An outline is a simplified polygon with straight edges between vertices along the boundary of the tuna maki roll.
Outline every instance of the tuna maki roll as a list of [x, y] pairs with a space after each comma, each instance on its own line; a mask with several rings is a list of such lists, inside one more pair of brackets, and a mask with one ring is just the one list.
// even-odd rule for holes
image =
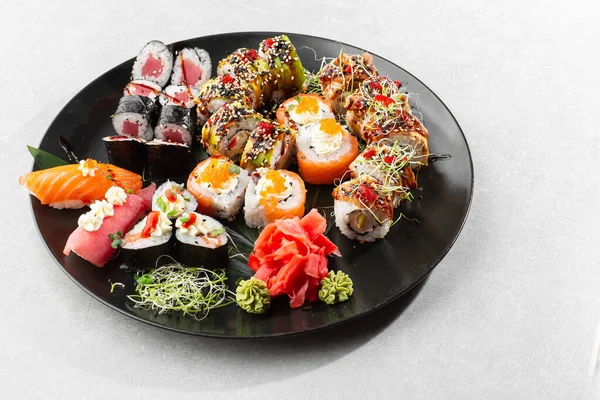
[[290, 165], [293, 159], [295, 152], [295, 146], [296, 136], [287, 127], [265, 120], [259, 122], [251, 133], [245, 147], [244, 152], [241, 157], [240, 165], [244, 168], [250, 171], [260, 167], [264, 167], [272, 169], [283, 169]]
[[194, 164], [194, 160], [189, 146], [184, 144], [155, 139], [153, 141], [146, 143], [147, 155], [147, 169], [151, 179], [161, 181], [169, 178], [177, 181], [186, 179]]
[[167, 215], [159, 211], [152, 211], [128, 232], [127, 232], [122, 240], [122, 246], [121, 251], [124, 257], [125, 264], [130, 267], [138, 269], [151, 268], [165, 264], [169, 261], [168, 257], [161, 258], [162, 255], [169, 255], [172, 233], [172, 224]]
[[152, 100], [156, 99], [158, 95], [161, 91], [161, 86], [152, 81], [140, 80], [135, 80], [127, 84], [124, 90], [123, 96], [127, 96], [136, 95], [148, 97]]
[[197, 201], [191, 193], [185, 189], [182, 184], [167, 180], [165, 183], [158, 187], [152, 198], [152, 209], [155, 211], [160, 211], [166, 214], [168, 218], [175, 219], [182, 215], [185, 212], [191, 212], [196, 210], [198, 205]]
[[198, 48], [184, 48], [178, 52], [175, 58], [171, 82], [172, 85], [181, 85], [198, 90], [211, 76], [212, 65], [210, 56], [206, 50]]
[[155, 130], [155, 135], [156, 139], [178, 143], [180, 143], [191, 146], [194, 135], [195, 127], [195, 119], [193, 115], [193, 109], [175, 105], [165, 105], [162, 108], [159, 120]]
[[171, 51], [164, 43], [154, 40], [146, 44], [141, 50], [135, 60], [132, 70], [132, 80], [145, 80], [157, 83], [160, 87], [164, 87], [168, 81], [173, 67], [173, 56]]
[[224, 104], [216, 113], [212, 115], [202, 129], [202, 143], [210, 155], [223, 155], [229, 157], [235, 162], [239, 161], [242, 152], [250, 134], [262, 117], [252, 109], [240, 103]]
[[235, 216], [241, 209], [243, 204], [245, 191], [249, 181], [249, 175], [247, 171], [234, 164], [231, 160], [223, 156], [212, 156], [198, 164], [189, 176], [186, 187], [194, 196], [198, 202], [198, 211], [209, 216], [226, 219], [233, 220]]
[[196, 98], [198, 91], [195, 89], [181, 85], [169, 85], [160, 93], [159, 98], [159, 102], [162, 106], [169, 105], [176, 105], [188, 108], [193, 108], [196, 104]]
[[112, 119], [112, 123], [117, 135], [129, 136], [139, 138], [145, 141], [153, 139], [153, 131], [152, 126], [155, 120], [157, 107], [155, 101], [146, 96], [132, 95], [122, 97], [119, 102], [117, 109]]
[[229, 265], [228, 248], [228, 240], [226, 231], [222, 224], [208, 216], [193, 212], [182, 215], [176, 221], [176, 250], [175, 252], [177, 260], [184, 265], [194, 267], [203, 267], [209, 269], [225, 268]]
[[146, 149], [145, 142], [138, 138], [123, 136], [109, 136], [103, 138], [103, 143], [110, 163], [117, 166], [136, 173], [140, 175], [143, 173], [146, 162]]

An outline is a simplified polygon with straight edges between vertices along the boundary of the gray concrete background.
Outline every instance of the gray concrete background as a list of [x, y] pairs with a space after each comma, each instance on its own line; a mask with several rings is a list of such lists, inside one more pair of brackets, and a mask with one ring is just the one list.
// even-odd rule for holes
[[[575, 399], [600, 397], [595, 373], [599, 347], [600, 276], [598, 256], [599, 154], [600, 32], [598, 3], [578, 1], [414, 2], [370, 1], [235, 2], [229, 1], [110, 1], [86, 2], [13, 1], [4, 5], [0, 18], [0, 75], [2, 122], [0, 149], [2, 207], [0, 311], [0, 399], [161, 399], [301, 398], [340, 399]], [[408, 69], [437, 93], [454, 113], [470, 144], [476, 173], [475, 192], [469, 220], [454, 247], [417, 293], [359, 321], [315, 335], [267, 341], [228, 341], [186, 336], [151, 327], [114, 312], [86, 295], [59, 270], [39, 238], [30, 215], [28, 195], [17, 186], [17, 177], [28, 171], [32, 163], [24, 145], [37, 145], [54, 116], [75, 93], [105, 71], [133, 56], [144, 42], [156, 38], [167, 42], [216, 33], [247, 30], [288, 31], [322, 36], [364, 47]]]

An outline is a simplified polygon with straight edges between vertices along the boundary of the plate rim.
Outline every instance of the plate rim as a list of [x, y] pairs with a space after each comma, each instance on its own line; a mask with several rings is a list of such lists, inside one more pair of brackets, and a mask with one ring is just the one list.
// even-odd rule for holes
[[[425, 280], [446, 256], [461, 235], [470, 214], [473, 199], [475, 180], [475, 172], [472, 155], [469, 144], [462, 128], [452, 111], [432, 89], [409, 71], [389, 59], [355, 45], [329, 38], [301, 33], [273, 31], [236, 31], [234, 32], [225, 32], [184, 39], [169, 43], [167, 46], [172, 46], [183, 42], [201, 39], [208, 40], [216, 38], [242, 34], [272, 36], [283, 35], [302, 36], [306, 38], [322, 40], [356, 48], [382, 59], [405, 72], [422, 85], [443, 105], [458, 128], [467, 152], [471, 177], [466, 211], [454, 236], [435, 261], [431, 263], [428, 272], [403, 291], [397, 293], [380, 304], [360, 313], [339, 321], [322, 326], [292, 332], [251, 335], [228, 335], [188, 331], [173, 327], [166, 326], [140, 317], [105, 301], [89, 290], [73, 276], [65, 268], [59, 261], [43, 236], [34, 211], [34, 202], [39, 201], [30, 193], [30, 212], [39, 237], [53, 260], [64, 274], [89, 296], [104, 305], [130, 318], [169, 331], [181, 333], [197, 337], [207, 337], [223, 339], [265, 339], [297, 336], [317, 332], [342, 325], [377, 311], [406, 295]], [[69, 104], [82, 92], [102, 78], [109, 72], [132, 59], [130, 58], [119, 63], [98, 76], [83, 87], [73, 95], [69, 99], [47, 126], [38, 146], [40, 148], [50, 129]], [[36, 164], [33, 160], [31, 171], [36, 171]]]

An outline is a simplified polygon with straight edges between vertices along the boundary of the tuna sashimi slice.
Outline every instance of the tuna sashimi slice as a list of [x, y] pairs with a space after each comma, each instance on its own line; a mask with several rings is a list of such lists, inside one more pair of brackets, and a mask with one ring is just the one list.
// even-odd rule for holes
[[111, 258], [117, 249], [111, 247], [112, 240], [108, 236], [119, 231], [124, 233], [130, 230], [145, 214], [151, 207], [151, 199], [155, 189], [155, 183], [140, 191], [139, 195], [133, 194], [128, 195], [127, 200], [123, 206], [114, 206], [114, 216], [105, 218], [100, 228], [96, 231], [90, 232], [78, 227], [70, 235], [64, 248], [63, 253], [68, 256], [71, 251], [98, 267], [103, 267]]

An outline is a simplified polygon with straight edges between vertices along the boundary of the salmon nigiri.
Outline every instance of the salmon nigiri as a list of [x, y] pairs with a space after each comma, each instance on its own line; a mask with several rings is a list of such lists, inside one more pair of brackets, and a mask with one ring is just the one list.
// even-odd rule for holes
[[297, 142], [297, 156], [300, 176], [308, 183], [315, 184], [332, 184], [337, 179], [341, 179], [349, 169], [350, 165], [358, 155], [358, 143], [356, 138], [351, 134], [333, 118], [327, 118], [318, 122], [300, 127]]
[[19, 178], [19, 183], [23, 186], [43, 204], [59, 209], [67, 208], [74, 209], [81, 208], [103, 198], [107, 190], [112, 186], [118, 186], [130, 193], [137, 193], [142, 188], [142, 176], [110, 164], [99, 163], [91, 159], [76, 164], [71, 164], [32, 172]]

